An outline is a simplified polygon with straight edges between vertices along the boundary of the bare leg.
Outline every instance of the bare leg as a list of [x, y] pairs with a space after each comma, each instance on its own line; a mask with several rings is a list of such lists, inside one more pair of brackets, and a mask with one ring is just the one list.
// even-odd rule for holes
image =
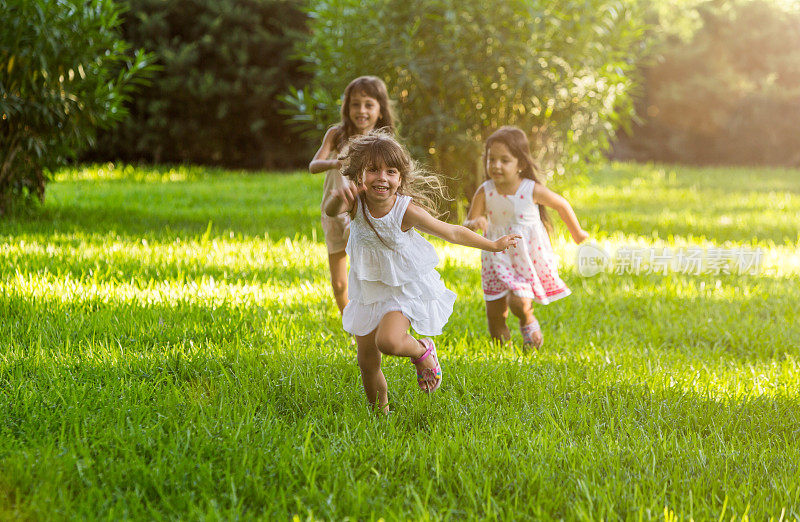
[[[408, 333], [410, 322], [400, 311], [394, 311], [386, 314], [381, 320], [375, 332], [375, 342], [379, 351], [384, 354], [411, 358], [416, 359], [425, 354], [426, 348], [416, 339]], [[415, 364], [419, 373], [426, 369], [432, 369], [436, 367], [436, 362], [434, 358], [430, 356]], [[436, 383], [433, 377], [430, 381], [426, 381], [429, 389], [433, 389]]]
[[356, 336], [357, 344], [357, 358], [363, 386], [369, 403], [373, 410], [388, 413], [389, 409], [388, 400], [388, 389], [386, 381], [381, 369], [381, 353], [379, 352], [375, 343], [375, 330], [366, 336]]
[[335, 300], [338, 308], [341, 313], [348, 302], [347, 257], [345, 251], [329, 254], [329, 263], [331, 278], [331, 282]]
[[507, 326], [506, 320], [508, 316], [508, 297], [506, 296], [497, 300], [485, 301], [489, 332], [492, 338], [497, 341], [504, 343], [510, 340], [510, 332]]
[[[524, 298], [513, 295], [509, 295], [508, 301], [512, 312], [519, 320], [520, 329], [532, 323], [536, 320], [532, 310], [532, 302], [530, 298]], [[537, 348], [541, 347], [543, 343], [543, 336], [541, 331], [537, 331], [532, 334], [533, 345]]]

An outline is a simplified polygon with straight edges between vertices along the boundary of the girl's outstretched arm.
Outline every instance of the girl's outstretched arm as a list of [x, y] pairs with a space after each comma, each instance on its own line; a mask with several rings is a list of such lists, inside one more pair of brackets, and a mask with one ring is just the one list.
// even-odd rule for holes
[[322, 143], [309, 165], [309, 173], [316, 173], [323, 172], [330, 169], [342, 167], [339, 159], [327, 159], [330, 154], [334, 149], [335, 138], [338, 131], [338, 127], [330, 127], [326, 133]]
[[333, 217], [345, 212], [349, 213], [353, 218], [353, 212], [355, 208], [355, 201], [364, 190], [363, 186], [359, 189], [351, 180], [346, 186], [341, 189], [333, 191], [326, 200], [324, 209], [327, 216]]
[[588, 238], [589, 234], [582, 228], [570, 204], [566, 199], [538, 183], [534, 187], [533, 198], [536, 203], [542, 205], [552, 208], [558, 212], [561, 218], [566, 225], [574, 241], [579, 244]]
[[480, 186], [477, 190], [472, 200], [468, 214], [463, 224], [463, 225], [471, 230], [475, 231], [479, 230], [486, 231], [488, 224], [485, 214], [485, 192], [483, 186]]
[[503, 251], [510, 247], [515, 247], [521, 236], [515, 234], [503, 236], [495, 241], [490, 240], [473, 232], [464, 226], [449, 224], [435, 218], [422, 208], [412, 203], [408, 208], [403, 218], [401, 227], [404, 231], [413, 227], [423, 232], [436, 236], [448, 242], [495, 252]]

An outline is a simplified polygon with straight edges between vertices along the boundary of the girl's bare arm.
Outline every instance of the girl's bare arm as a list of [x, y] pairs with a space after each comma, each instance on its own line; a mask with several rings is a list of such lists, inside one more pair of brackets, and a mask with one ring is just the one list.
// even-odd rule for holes
[[401, 227], [404, 231], [414, 227], [421, 231], [440, 238], [448, 242], [495, 252], [499, 252], [516, 245], [517, 241], [521, 236], [515, 234], [503, 236], [495, 241], [491, 241], [463, 226], [446, 223], [435, 218], [422, 208], [414, 204], [410, 204], [404, 216]]
[[534, 187], [533, 198], [536, 203], [552, 208], [558, 212], [560, 217], [566, 225], [574, 241], [579, 244], [588, 238], [589, 234], [582, 228], [573, 209], [567, 200], [561, 196], [541, 185], [537, 183]]
[[483, 186], [480, 186], [477, 190], [472, 200], [468, 214], [463, 224], [466, 227], [474, 231], [480, 230], [485, 231], [488, 225], [487, 219], [485, 215], [485, 192]]
[[313, 173], [317, 173], [340, 167], [342, 163], [337, 159], [327, 159], [330, 154], [334, 149], [335, 136], [338, 131], [336, 127], [332, 127], [326, 132], [322, 143], [309, 165], [309, 172]]

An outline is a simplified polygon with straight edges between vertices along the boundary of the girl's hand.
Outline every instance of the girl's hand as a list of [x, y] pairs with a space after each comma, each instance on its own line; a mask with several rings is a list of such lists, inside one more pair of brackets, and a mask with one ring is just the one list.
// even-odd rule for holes
[[485, 216], [479, 216], [471, 220], [467, 220], [465, 223], [465, 226], [470, 229], [474, 231], [480, 230], [485, 232], [488, 226], [488, 222]]
[[359, 193], [365, 191], [365, 187], [358, 188], [351, 180], [343, 188], [332, 191], [325, 205], [325, 213], [331, 217], [343, 212], [350, 212], [354, 209], [356, 200], [359, 196]]
[[577, 245], [589, 238], [589, 233], [582, 229], [579, 229], [579, 230], [572, 234], [573, 239]]
[[359, 188], [350, 180], [347, 185], [341, 189], [337, 190], [337, 195], [342, 198], [342, 200], [347, 208], [349, 209], [353, 208], [355, 202], [359, 195], [359, 193], [365, 189], [363, 187]]
[[502, 237], [493, 242], [493, 248], [490, 250], [496, 252], [501, 252], [511, 247], [516, 247], [517, 243], [517, 240], [521, 239], [522, 236], [517, 234], [510, 234]]

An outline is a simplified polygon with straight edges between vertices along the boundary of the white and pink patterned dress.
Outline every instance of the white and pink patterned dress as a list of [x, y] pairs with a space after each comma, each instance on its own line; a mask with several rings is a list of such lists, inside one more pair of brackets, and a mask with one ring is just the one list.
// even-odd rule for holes
[[540, 218], [539, 207], [533, 200], [534, 181], [524, 178], [513, 196], [498, 193], [493, 180], [486, 181], [482, 186], [484, 190], [488, 225], [485, 237], [493, 241], [504, 235], [514, 233], [522, 236], [516, 247], [502, 252], [482, 252], [482, 282], [485, 300], [489, 301], [503, 298], [510, 292], [517, 296], [531, 299], [538, 304], [547, 304], [561, 298], [568, 296], [571, 292], [560, 278], [557, 270], [558, 258], [554, 253], [545, 227]]

